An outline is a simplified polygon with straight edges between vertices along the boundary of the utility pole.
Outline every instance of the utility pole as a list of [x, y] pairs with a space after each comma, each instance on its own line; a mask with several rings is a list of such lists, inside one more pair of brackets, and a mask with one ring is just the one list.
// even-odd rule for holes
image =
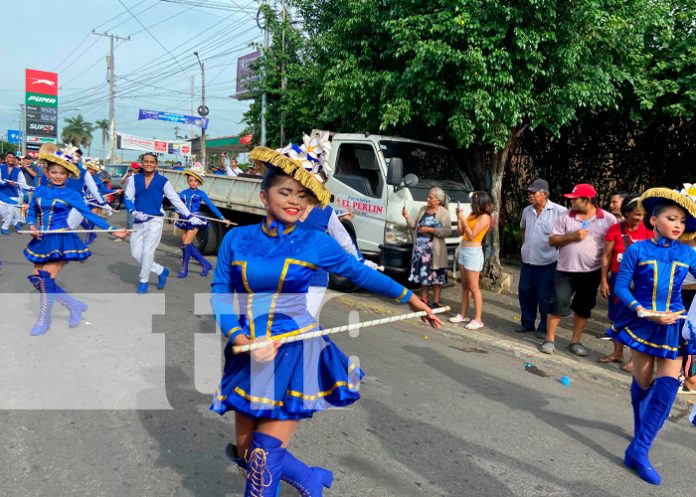
[[286, 23], [288, 16], [287, 4], [283, 1], [282, 6], [282, 30], [281, 34], [282, 38], [281, 80], [281, 104], [280, 127], [280, 140], [279, 147], [283, 147], [285, 144], [285, 127], [284, 123], [285, 119], [285, 114], [283, 109], [287, 85], [286, 67], [285, 60], [285, 46], [286, 42], [285, 33]]
[[26, 154], [27, 150], [27, 141], [26, 118], [26, 104], [20, 104], [21, 112], [20, 122], [21, 140], [21, 154], [23, 158]]
[[[260, 133], [260, 146], [266, 146], [266, 121], [267, 99], [267, 94], [264, 88], [262, 95], [260, 125], [261, 128]], [[264, 31], [264, 47], [263, 56], [267, 56], [269, 45], [269, 33], [267, 28], [265, 18], [262, 26], [261, 22], [261, 18], [263, 14], [262, 8], [258, 8], [256, 20], [257, 26]], [[261, 76], [261, 80], [265, 88], [266, 82], [266, 69], [265, 64], [262, 67]]]
[[[198, 55], [198, 52], [193, 52], [199, 63], [201, 70], [201, 104], [198, 108], [198, 114], [204, 118], [209, 114], [209, 110], [206, 105], [205, 96], [205, 72], [204, 65], [201, 61]], [[202, 163], [207, 167], [206, 160], [206, 127], [201, 125], [201, 137], [200, 142]]]
[[103, 33], [97, 33], [94, 29], [91, 33], [99, 36], [110, 37], [110, 52], [107, 58], [107, 79], [109, 83], [109, 88], [110, 92], [109, 97], [109, 152], [107, 158], [107, 162], [115, 162], [116, 140], [115, 107], [115, 78], [114, 47], [114, 40], [130, 41], [130, 37], [120, 37], [107, 32]]

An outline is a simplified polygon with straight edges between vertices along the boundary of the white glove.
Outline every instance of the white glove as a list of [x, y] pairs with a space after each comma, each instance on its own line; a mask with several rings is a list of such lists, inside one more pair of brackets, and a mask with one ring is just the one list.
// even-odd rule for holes
[[113, 211], [112, 207], [108, 204], [106, 204], [101, 207], [104, 211], [106, 211], [107, 216], [111, 216], [113, 215]]
[[138, 221], [146, 221], [150, 219], [150, 216], [139, 211], [135, 210], [131, 212], [131, 213], [134, 219]]
[[372, 261], [367, 259], [363, 260], [363, 264], [372, 269], [379, 271], [384, 271], [384, 266], [379, 265]]
[[188, 222], [194, 226], [200, 226], [205, 225], [205, 221], [201, 219], [194, 216], [191, 217], [191, 218], [187, 220]]

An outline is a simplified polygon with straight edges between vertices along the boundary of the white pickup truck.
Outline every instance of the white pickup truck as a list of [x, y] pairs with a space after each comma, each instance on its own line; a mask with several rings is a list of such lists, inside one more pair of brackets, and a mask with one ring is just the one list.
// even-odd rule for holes
[[[456, 203], [460, 203], [465, 212], [469, 211], [469, 194], [473, 189], [472, 183], [447, 148], [435, 144], [395, 137], [366, 134], [338, 134], [333, 134], [330, 161], [333, 172], [327, 186], [333, 195], [333, 207], [340, 214], [348, 210], [354, 214], [353, 221], [342, 221], [364, 255], [380, 261], [388, 273], [405, 276], [409, 271], [413, 236], [402, 215], [402, 207], [413, 217], [426, 202], [427, 192], [434, 187], [441, 187], [450, 198], [449, 208], [453, 229], [453, 235], [445, 241], [451, 258], [459, 241], [456, 231]], [[237, 177], [207, 176], [202, 188], [227, 218], [240, 224], [256, 223], [265, 212], [259, 198], [260, 176], [242, 176]], [[222, 237], [222, 226], [218, 223], [211, 223], [211, 229], [202, 233], [197, 241], [206, 253], [215, 253]], [[185, 177], [179, 171], [163, 170], [163, 174], [169, 178], [177, 191], [187, 188]]]

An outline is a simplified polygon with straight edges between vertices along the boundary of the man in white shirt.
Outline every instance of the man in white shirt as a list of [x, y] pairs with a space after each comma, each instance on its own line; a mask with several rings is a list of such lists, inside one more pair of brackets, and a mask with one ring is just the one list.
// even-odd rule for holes
[[245, 173], [238, 165], [236, 158], [229, 159], [226, 152], [221, 152], [221, 164], [224, 168], [226, 172], [227, 176], [238, 176]]
[[544, 179], [537, 179], [531, 183], [527, 190], [529, 205], [523, 210], [520, 227], [523, 244], [521, 250], [522, 262], [518, 290], [518, 294], [521, 312], [521, 327], [515, 331], [522, 333], [535, 331], [535, 323], [538, 309], [540, 320], [536, 333], [538, 338], [546, 338], [548, 307], [554, 287], [554, 278], [558, 254], [558, 249], [549, 245], [549, 238], [553, 226], [559, 214], [565, 213], [567, 209], [549, 200], [549, 185]]

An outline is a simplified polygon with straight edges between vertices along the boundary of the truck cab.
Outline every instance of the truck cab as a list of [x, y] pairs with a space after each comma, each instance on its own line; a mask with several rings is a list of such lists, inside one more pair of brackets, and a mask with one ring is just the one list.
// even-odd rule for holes
[[407, 275], [409, 271], [413, 239], [413, 234], [402, 215], [402, 207], [414, 218], [426, 202], [428, 191], [434, 187], [441, 187], [449, 197], [448, 209], [453, 226], [453, 235], [446, 240], [449, 256], [453, 257], [459, 238], [456, 233], [456, 208], [458, 202], [466, 213], [470, 212], [469, 195], [474, 188], [469, 178], [457, 164], [449, 150], [440, 145], [397, 137], [363, 134], [334, 134], [332, 138], [332, 148], [330, 162], [333, 171], [326, 185], [333, 196], [333, 207], [339, 214], [348, 210], [354, 214], [353, 221], [343, 223], [354, 237], [359, 248], [367, 256], [378, 258], [387, 271], [396, 275]]

